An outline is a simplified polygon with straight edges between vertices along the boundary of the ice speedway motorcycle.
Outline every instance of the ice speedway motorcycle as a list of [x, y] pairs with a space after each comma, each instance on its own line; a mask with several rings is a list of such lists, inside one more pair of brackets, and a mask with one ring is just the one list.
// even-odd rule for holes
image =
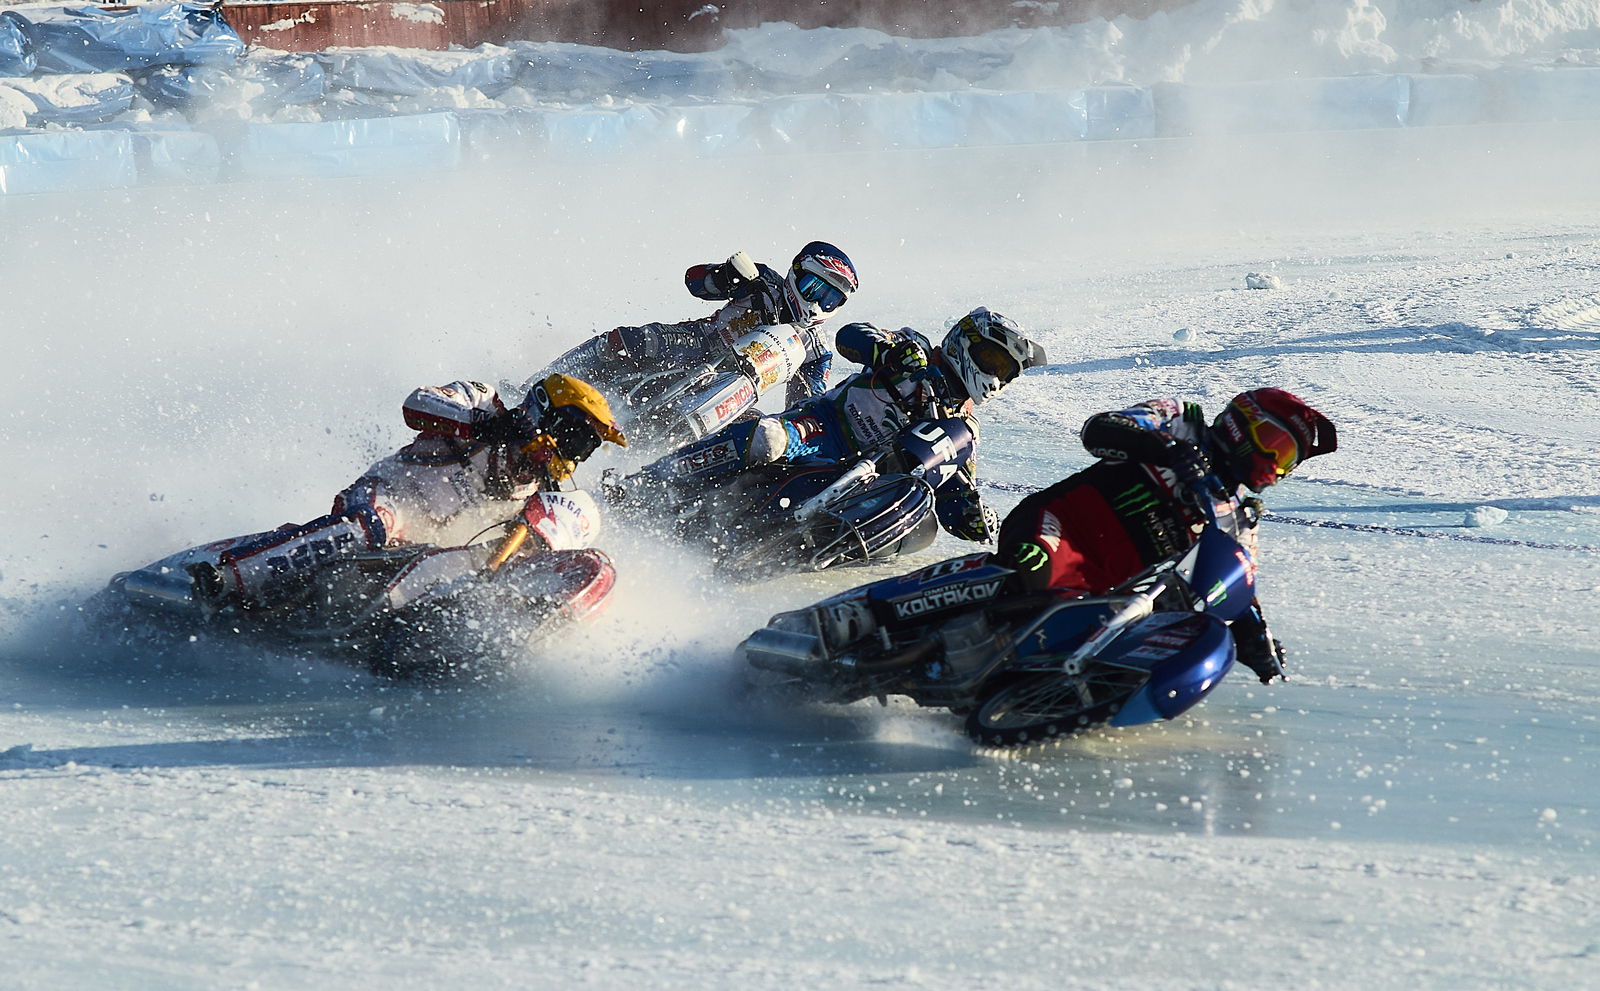
[[817, 460], [758, 466], [711, 485], [687, 480], [690, 473], [710, 463], [741, 457], [735, 439], [697, 445], [677, 451], [622, 479], [608, 473], [603, 485], [609, 502], [637, 507], [664, 524], [678, 540], [707, 550], [726, 576], [756, 579], [782, 571], [820, 570], [843, 563], [879, 560], [924, 549], [934, 540], [938, 529], [933, 488], [947, 471], [971, 458], [975, 437], [960, 417], [922, 421], [904, 428], [891, 442], [852, 463]]
[[1010, 747], [1049, 742], [1103, 725], [1128, 726], [1174, 718], [1198, 703], [1218, 684], [1235, 662], [1235, 645], [1227, 623], [1245, 614], [1255, 594], [1255, 567], [1249, 552], [1231, 535], [1256, 524], [1258, 510], [1202, 499], [1208, 520], [1196, 544], [1150, 568], [1102, 596], [1076, 596], [1058, 590], [1023, 594], [1005, 593], [1010, 572], [981, 553], [948, 560], [907, 575], [857, 587], [803, 609], [778, 614], [740, 646], [757, 685], [797, 701], [843, 703], [903, 694], [918, 704], [966, 714], [966, 733], [981, 746]]
[[501, 672], [522, 652], [604, 607], [617, 577], [609, 557], [594, 549], [526, 553], [529, 529], [520, 519], [498, 540], [450, 548], [419, 544], [360, 552], [323, 566], [308, 583], [271, 607], [246, 610], [232, 604], [210, 615], [194, 597], [186, 567], [261, 536], [257, 534], [226, 539], [181, 551], [134, 571], [117, 574], [84, 608], [91, 630], [125, 642], [145, 644], [185, 640], [200, 631], [245, 634], [260, 642], [305, 649], [386, 677], [424, 679], [487, 677]]
[[596, 337], [563, 354], [524, 385], [523, 392], [552, 371], [575, 374], [607, 394], [631, 443], [646, 449], [671, 450], [704, 438], [737, 420], [772, 390], [785, 388], [806, 360], [806, 345], [801, 331], [792, 325], [760, 326], [730, 341], [727, 352], [715, 363], [699, 362], [686, 366], [636, 370], [615, 363], [597, 364], [594, 354], [608, 338]]

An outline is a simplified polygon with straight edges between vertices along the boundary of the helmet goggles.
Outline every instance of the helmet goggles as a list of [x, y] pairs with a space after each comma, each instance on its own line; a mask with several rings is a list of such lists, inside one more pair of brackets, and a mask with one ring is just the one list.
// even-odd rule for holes
[[968, 353], [979, 369], [988, 374], [996, 376], [1001, 382], [1011, 382], [1022, 372], [1022, 366], [1007, 348], [989, 339], [981, 338], [970, 342]]
[[810, 272], [802, 272], [796, 277], [795, 288], [803, 300], [818, 305], [824, 312], [832, 312], [845, 302], [847, 294], [817, 274]]
[[591, 417], [579, 408], [572, 406], [560, 406], [552, 410], [547, 418], [546, 427], [556, 445], [557, 451], [564, 459], [576, 462], [585, 460], [602, 444], [602, 438]]
[[1277, 479], [1286, 476], [1297, 466], [1300, 460], [1298, 444], [1293, 434], [1284, 424], [1271, 414], [1261, 412], [1243, 416], [1247, 431], [1257, 452], [1274, 463]]

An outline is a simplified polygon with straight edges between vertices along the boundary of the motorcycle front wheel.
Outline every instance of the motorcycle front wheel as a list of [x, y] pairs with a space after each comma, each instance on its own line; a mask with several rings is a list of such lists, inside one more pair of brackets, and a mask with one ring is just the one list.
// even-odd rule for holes
[[1099, 726], [1115, 715], [1147, 678], [1146, 672], [1099, 666], [1077, 675], [1050, 674], [1023, 676], [1010, 681], [983, 699], [968, 715], [965, 731], [974, 742], [984, 746], [1009, 747], [1038, 743], [1086, 732]]

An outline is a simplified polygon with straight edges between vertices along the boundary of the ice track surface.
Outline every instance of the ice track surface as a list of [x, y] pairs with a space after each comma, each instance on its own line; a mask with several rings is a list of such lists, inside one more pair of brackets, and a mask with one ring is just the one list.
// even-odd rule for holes
[[[488, 986], [1118, 988], [1591, 988], [1600, 982], [1596, 704], [1600, 699], [1600, 442], [1594, 289], [1600, 243], [1589, 167], [1600, 128], [1564, 125], [868, 156], [438, 178], [28, 198], [0, 203], [6, 345], [13, 390], [0, 499], [0, 988], [429, 987], [468, 981]], [[1187, 719], [1003, 757], [968, 747], [952, 717], [895, 703], [780, 712], [737, 694], [730, 650], [771, 613], [915, 563], [728, 588], [691, 557], [614, 526], [603, 541], [623, 575], [607, 615], [501, 685], [415, 689], [208, 638], [167, 651], [89, 651], [71, 631], [75, 605], [109, 575], [198, 540], [311, 517], [376, 455], [401, 440], [396, 405], [413, 385], [463, 376], [518, 381], [543, 358], [609, 325], [700, 313], [678, 286], [682, 267], [742, 247], [771, 262], [818, 235], [842, 244], [862, 269], [863, 289], [837, 317], [930, 329], [982, 302], [1036, 329], [1053, 360], [986, 409], [980, 466], [998, 508], [1088, 462], [1071, 435], [1086, 414], [1157, 394], [1198, 398], [1214, 413], [1238, 389], [1268, 383], [1296, 390], [1338, 421], [1342, 446], [1269, 495], [1277, 516], [1350, 528], [1264, 523], [1263, 599], [1296, 677], [1267, 689], [1235, 674]], [[1284, 288], [1246, 292], [1244, 274], [1268, 270]], [[1485, 505], [1507, 512], [1498, 526], [1462, 525]], [[943, 538], [926, 561], [965, 549]]]

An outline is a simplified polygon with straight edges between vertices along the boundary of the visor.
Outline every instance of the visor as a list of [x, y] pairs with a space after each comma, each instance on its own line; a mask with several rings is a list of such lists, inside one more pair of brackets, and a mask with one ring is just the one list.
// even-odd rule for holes
[[805, 301], [816, 304], [825, 312], [831, 312], [843, 304], [847, 294], [818, 275], [808, 272], [803, 272], [796, 278], [796, 288], [799, 294]]
[[969, 344], [968, 351], [976, 366], [985, 373], [996, 376], [1001, 382], [1011, 382], [1022, 372], [1022, 366], [1008, 349], [986, 338], [982, 338]]

